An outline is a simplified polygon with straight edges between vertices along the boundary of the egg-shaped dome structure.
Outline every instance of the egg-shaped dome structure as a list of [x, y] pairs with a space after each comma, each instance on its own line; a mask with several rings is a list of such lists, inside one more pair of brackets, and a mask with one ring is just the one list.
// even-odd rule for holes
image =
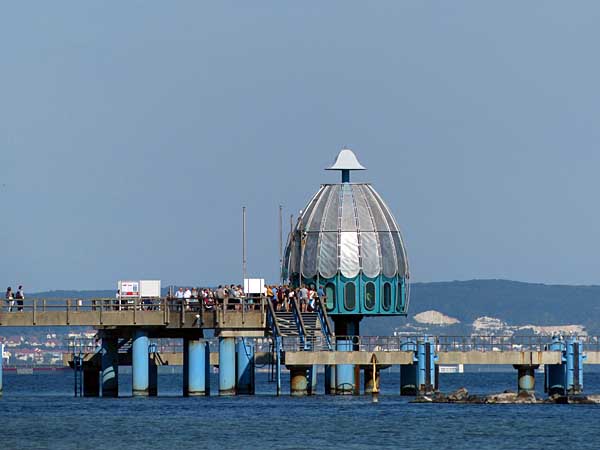
[[294, 228], [290, 234], [284, 260], [283, 275], [294, 285], [306, 284], [322, 286], [326, 290], [328, 309], [331, 314], [406, 314], [407, 305], [409, 272], [407, 255], [399, 227], [388, 207], [369, 183], [349, 183], [349, 170], [364, 170], [351, 150], [343, 149], [330, 170], [341, 170], [343, 182], [338, 184], [324, 184], [301, 212]]

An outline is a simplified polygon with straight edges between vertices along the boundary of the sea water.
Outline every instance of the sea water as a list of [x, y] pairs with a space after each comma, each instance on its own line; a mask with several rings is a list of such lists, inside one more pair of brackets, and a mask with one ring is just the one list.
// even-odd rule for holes
[[[481, 405], [459, 404], [410, 404], [411, 397], [399, 397], [399, 373], [388, 370], [382, 372], [379, 402], [373, 403], [370, 396], [327, 396], [322, 393], [323, 386], [322, 373], [319, 380], [319, 395], [295, 399], [289, 396], [289, 379], [284, 372], [283, 385], [287, 392], [279, 397], [275, 396], [275, 386], [264, 372], [257, 373], [257, 394], [253, 396], [219, 397], [216, 393], [218, 382], [216, 373], [211, 380], [213, 395], [209, 397], [182, 398], [181, 373], [159, 373], [159, 396], [151, 398], [131, 398], [131, 374], [120, 372], [120, 398], [73, 398], [73, 373], [69, 371], [28, 375], [4, 372], [4, 394], [0, 401], [0, 450], [56, 449], [135, 450], [141, 449], [170, 450], [225, 448], [230, 449], [353, 449], [376, 448], [413, 449], [600, 449], [600, 405]], [[463, 386], [473, 393], [493, 393], [516, 388], [516, 370], [501, 372], [488, 372], [440, 375], [441, 391], [448, 392]], [[585, 372], [585, 392], [600, 393], [600, 373]], [[543, 389], [543, 379], [539, 374], [536, 381], [538, 390]]]

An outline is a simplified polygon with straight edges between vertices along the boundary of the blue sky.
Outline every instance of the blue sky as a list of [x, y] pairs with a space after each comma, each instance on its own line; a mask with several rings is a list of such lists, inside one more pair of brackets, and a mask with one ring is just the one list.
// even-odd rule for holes
[[388, 203], [404, 232], [414, 281], [495, 278], [554, 283], [597, 284], [600, 218], [597, 208], [600, 64], [597, 57], [600, 6], [597, 2], [345, 1], [319, 2], [208, 2], [186, 1], [162, 2], [5, 2], [0, 8], [0, 204], [2, 212], [0, 278], [5, 285], [23, 283], [30, 290], [69, 288], [112, 288], [119, 278], [160, 278], [165, 283], [210, 284], [241, 279], [241, 206], [248, 206], [248, 273], [275, 280], [278, 268], [278, 205], [283, 203], [286, 218], [303, 207], [322, 182], [337, 181], [339, 174], [323, 171], [344, 144], [351, 147], [368, 170], [353, 178], [371, 182]]

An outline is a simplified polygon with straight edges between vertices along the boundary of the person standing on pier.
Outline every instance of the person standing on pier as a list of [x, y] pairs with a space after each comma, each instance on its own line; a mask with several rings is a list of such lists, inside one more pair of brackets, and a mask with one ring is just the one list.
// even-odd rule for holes
[[307, 307], [308, 295], [308, 290], [306, 287], [306, 285], [302, 285], [302, 286], [298, 293], [299, 303], [300, 308], [301, 312], [306, 312]]
[[185, 293], [184, 291], [185, 309], [188, 310], [190, 309], [190, 302], [192, 295], [190, 288], [186, 288]]
[[5, 296], [5, 298], [8, 304], [8, 312], [12, 312], [14, 305], [14, 300], [12, 288], [9, 286], [7, 289]]
[[18, 311], [21, 312], [23, 311], [23, 301], [25, 298], [24, 294], [23, 287], [22, 285], [19, 285], [16, 295], [17, 303], [18, 307]]
[[175, 296], [177, 300], [178, 306], [178, 311], [180, 307], [182, 309], [183, 309], [184, 297], [184, 293], [183, 288], [180, 287], [176, 293]]

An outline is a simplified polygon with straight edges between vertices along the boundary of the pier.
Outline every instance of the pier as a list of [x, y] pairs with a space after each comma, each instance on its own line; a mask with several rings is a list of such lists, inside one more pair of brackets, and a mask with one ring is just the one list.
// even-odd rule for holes
[[[319, 301], [315, 312], [301, 312], [296, 300], [291, 301], [291, 312], [274, 310], [268, 298], [260, 297], [223, 303], [212, 308], [190, 306], [169, 298], [158, 299], [152, 303], [118, 304], [114, 299], [70, 300], [25, 300], [22, 311], [0, 312], [0, 328], [14, 326], [93, 326], [98, 332], [96, 340], [69, 342], [63, 361], [75, 370], [75, 395], [113, 397], [118, 395], [119, 366], [132, 366], [133, 396], [158, 395], [157, 376], [159, 366], [183, 365], [183, 396], [210, 395], [209, 375], [212, 367], [219, 368], [219, 395], [253, 395], [256, 366], [269, 366], [276, 394], [282, 394], [281, 372], [285, 367], [290, 373], [290, 393], [298, 397], [316, 392], [316, 372], [320, 366], [325, 372], [325, 392], [329, 394], [357, 394], [362, 393], [371, 394], [379, 382], [379, 370], [393, 366], [400, 367], [400, 395], [430, 394], [440, 388], [439, 365], [507, 365], [514, 366], [518, 391], [535, 390], [535, 371], [544, 365], [545, 389], [549, 394], [582, 393], [584, 365], [600, 363], [600, 339], [587, 337], [562, 338], [547, 336], [504, 337], [500, 336], [465, 337], [336, 335], [326, 309]], [[164, 346], [159, 343], [166, 338], [180, 340], [177, 346]]]
[[[404, 317], [409, 313], [410, 277], [408, 258], [400, 228], [389, 208], [370, 183], [350, 183], [351, 172], [365, 170], [351, 150], [344, 147], [328, 169], [341, 172], [341, 182], [322, 184], [291, 226], [285, 249], [280, 248], [281, 280], [286, 280], [284, 296], [267, 298], [263, 279], [258, 279], [262, 287], [244, 294], [220, 292], [214, 305], [205, 304], [201, 299], [161, 297], [160, 280], [120, 281], [118, 299], [19, 300], [11, 309], [0, 312], [0, 328], [15, 326], [89, 326], [98, 330], [94, 342], [71, 343], [67, 361], [75, 370], [74, 395], [117, 397], [119, 366], [132, 365], [133, 396], [157, 396], [158, 366], [178, 364], [183, 366], [183, 396], [210, 395], [209, 373], [213, 365], [219, 369], [218, 395], [252, 395], [255, 391], [255, 373], [257, 361], [270, 365], [275, 394], [281, 394], [282, 369], [290, 371], [290, 393], [296, 397], [316, 393], [317, 371], [322, 365], [325, 372], [325, 393], [339, 395], [355, 395], [361, 392], [361, 377], [364, 381], [364, 393], [378, 393], [380, 370], [394, 365], [400, 368], [400, 395], [429, 394], [440, 387], [439, 366], [451, 364], [476, 365], [511, 365], [516, 372], [516, 386], [521, 393], [535, 390], [535, 371], [544, 366], [546, 392], [550, 394], [576, 394], [582, 392], [584, 364], [599, 364], [598, 341], [580, 337], [476, 337], [412, 336], [376, 337], [360, 336], [360, 322], [365, 317]], [[181, 343], [178, 351], [160, 349], [160, 339], [176, 339]], [[142, 295], [145, 285], [155, 294]], [[132, 287], [121, 292], [124, 285]]]

